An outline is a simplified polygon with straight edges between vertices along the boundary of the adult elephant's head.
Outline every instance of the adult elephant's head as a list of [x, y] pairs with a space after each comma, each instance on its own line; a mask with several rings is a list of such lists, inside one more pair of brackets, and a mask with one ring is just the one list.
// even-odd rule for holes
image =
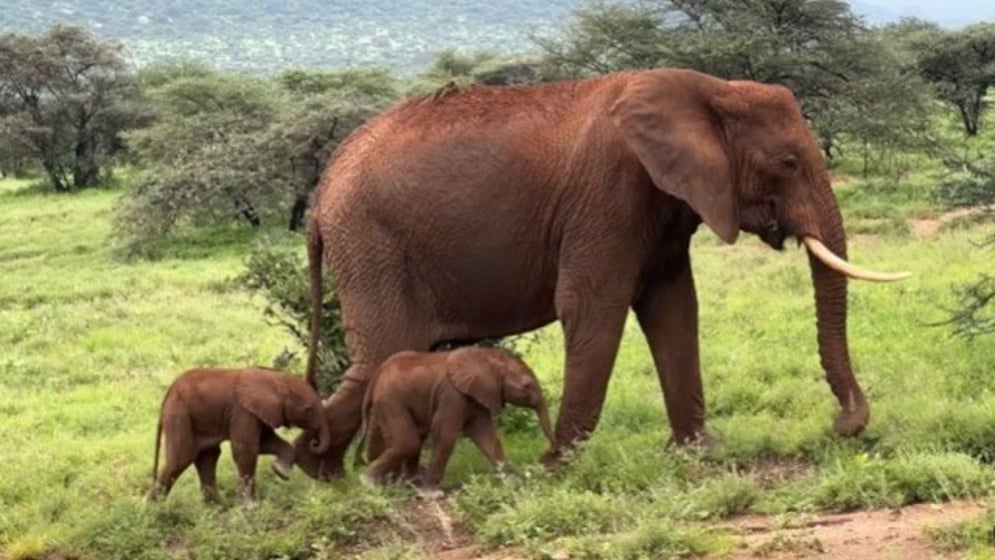
[[814, 286], [820, 358], [829, 382], [843, 409], [834, 427], [842, 435], [857, 435], [870, 418], [868, 404], [852, 373], [846, 337], [847, 277], [877, 281], [898, 280], [908, 275], [873, 272], [848, 263], [846, 241], [840, 212], [832, 191], [827, 167], [792, 93], [785, 87], [742, 81], [726, 81], [687, 70], [657, 70], [628, 74], [609, 113], [630, 153], [637, 159], [657, 188], [686, 202], [719, 237], [732, 244], [741, 230], [757, 234], [765, 243], [780, 251], [787, 237], [795, 237], [807, 247]]

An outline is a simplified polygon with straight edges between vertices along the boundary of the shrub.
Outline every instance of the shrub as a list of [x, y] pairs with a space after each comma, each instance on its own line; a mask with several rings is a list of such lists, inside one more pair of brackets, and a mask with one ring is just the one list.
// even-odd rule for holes
[[[246, 268], [236, 281], [250, 290], [262, 294], [267, 302], [262, 312], [268, 319], [284, 327], [306, 348], [308, 344], [311, 310], [309, 277], [306, 263], [299, 250], [290, 249], [287, 245], [267, 239], [259, 243], [246, 260]], [[332, 275], [326, 272], [324, 276], [320, 346], [318, 350], [318, 365], [317, 380], [321, 394], [326, 394], [336, 387], [349, 365], [348, 355], [345, 344], [345, 332], [342, 324], [340, 307]], [[293, 234], [292, 239], [301, 239]]]

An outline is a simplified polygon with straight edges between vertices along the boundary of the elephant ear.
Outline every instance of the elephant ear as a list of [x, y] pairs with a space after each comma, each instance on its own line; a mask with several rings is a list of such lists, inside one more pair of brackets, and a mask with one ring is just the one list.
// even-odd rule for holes
[[279, 374], [263, 370], [251, 369], [240, 373], [235, 383], [234, 394], [236, 402], [268, 426], [272, 428], [277, 428], [287, 423], [284, 411], [284, 402], [287, 397], [287, 389], [285, 380], [281, 379]]
[[447, 375], [454, 386], [459, 392], [475, 401], [492, 413], [497, 413], [503, 405], [502, 393], [503, 381], [500, 375], [493, 368], [490, 361], [471, 352], [457, 350], [452, 352], [447, 362]]
[[723, 146], [720, 115], [710, 106], [710, 99], [724, 83], [719, 80], [693, 72], [692, 71], [649, 71], [632, 75], [615, 104], [609, 110], [609, 116], [621, 133], [627, 145], [646, 170], [657, 188], [686, 202], [719, 237], [728, 243], [733, 243], [738, 237], [740, 220], [732, 177], [731, 164]]

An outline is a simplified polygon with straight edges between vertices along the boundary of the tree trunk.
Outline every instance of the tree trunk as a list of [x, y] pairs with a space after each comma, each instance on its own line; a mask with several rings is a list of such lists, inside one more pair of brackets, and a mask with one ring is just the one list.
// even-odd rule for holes
[[56, 164], [48, 160], [43, 160], [42, 164], [47, 176], [48, 176], [53, 189], [58, 192], [64, 192], [69, 190], [69, 186], [62, 175], [61, 170]]
[[96, 139], [84, 136], [77, 141], [74, 152], [73, 177], [73, 182], [72, 186], [75, 190], [94, 186], [98, 184], [100, 179], [99, 168], [96, 162]]
[[298, 231], [302, 228], [308, 205], [308, 196], [304, 194], [297, 194], [293, 205], [291, 209], [290, 217], [288, 227], [289, 231]]
[[[829, 268], [809, 253], [809, 259], [815, 295], [817, 328], [820, 360], [830, 386], [843, 410], [836, 423], [836, 431], [843, 435], [856, 435], [865, 427], [869, 416], [869, 409], [861, 389], [853, 374], [849, 356], [847, 337], [847, 277]], [[846, 241], [840, 212], [827, 180], [825, 185], [817, 187], [818, 208], [822, 221], [820, 228], [824, 244], [837, 255], [845, 259], [847, 255]]]
[[233, 198], [237, 211], [253, 228], [259, 228], [261, 225], [261, 221], [254, 207], [247, 197], [239, 193], [234, 195]]
[[965, 130], [966, 134], [970, 136], [976, 136], [978, 133], [977, 115], [972, 115], [967, 101], [958, 103], [958, 107]]

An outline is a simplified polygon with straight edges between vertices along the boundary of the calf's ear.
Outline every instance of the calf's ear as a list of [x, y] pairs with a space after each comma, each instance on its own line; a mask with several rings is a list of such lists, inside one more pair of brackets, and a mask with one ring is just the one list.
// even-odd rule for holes
[[503, 407], [502, 390], [502, 379], [493, 369], [489, 361], [480, 357], [476, 357], [471, 353], [456, 351], [447, 360], [446, 365], [448, 378], [457, 390], [481, 405], [492, 413], [498, 412]]
[[250, 369], [240, 373], [235, 383], [234, 392], [235, 401], [269, 427], [274, 429], [287, 424], [287, 420], [284, 412], [284, 402], [287, 397], [285, 380], [281, 379], [278, 374], [263, 370]]

